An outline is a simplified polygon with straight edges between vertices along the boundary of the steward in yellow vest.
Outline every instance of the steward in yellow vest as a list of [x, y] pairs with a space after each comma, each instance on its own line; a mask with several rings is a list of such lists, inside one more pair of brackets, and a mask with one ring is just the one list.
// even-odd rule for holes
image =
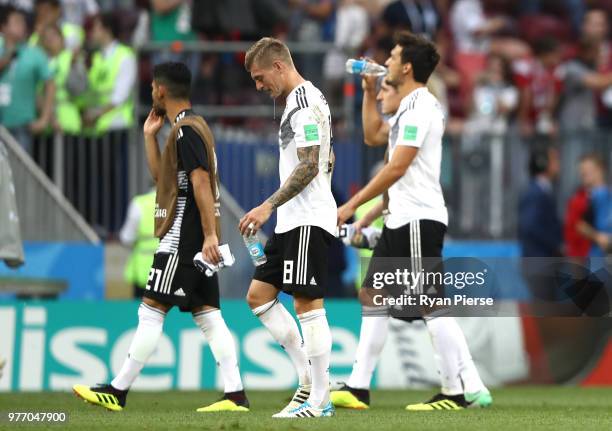
[[70, 74], [73, 69], [73, 61], [74, 55], [72, 51], [65, 49], [64, 38], [58, 26], [52, 25], [42, 30], [41, 34], [42, 38], [41, 42], [50, 59], [50, 65], [56, 86], [54, 117], [53, 123], [56, 129], [61, 131], [65, 134], [74, 135], [80, 134], [82, 125], [80, 113], [77, 104], [77, 97], [70, 92], [68, 88], [68, 79]]
[[116, 19], [111, 15], [104, 14], [97, 17], [94, 21], [92, 29], [92, 43], [100, 48], [93, 54], [91, 67], [88, 74], [89, 88], [88, 95], [86, 99], [86, 110], [84, 116], [84, 124], [93, 135], [101, 135], [113, 130], [124, 130], [130, 128], [134, 123], [134, 109], [133, 90], [136, 80], [136, 59], [132, 49], [116, 40], [118, 30]]
[[132, 245], [132, 252], [129, 258], [124, 271], [124, 280], [134, 287], [134, 297], [141, 297], [147, 283], [149, 272], [153, 262], [153, 258], [158, 246], [159, 241], [154, 235], [155, 189], [145, 194], [135, 196], [130, 204], [128, 212], [127, 218], [120, 232], [120, 240], [125, 245]]
[[62, 6], [60, 0], [37, 0], [35, 6], [35, 18], [33, 26], [33, 31], [28, 41], [28, 45], [37, 45], [41, 43], [42, 34], [45, 28], [52, 26], [58, 26], [63, 36], [66, 50], [74, 51], [81, 48], [83, 44], [85, 35], [84, 29], [79, 25], [67, 22], [62, 23]]

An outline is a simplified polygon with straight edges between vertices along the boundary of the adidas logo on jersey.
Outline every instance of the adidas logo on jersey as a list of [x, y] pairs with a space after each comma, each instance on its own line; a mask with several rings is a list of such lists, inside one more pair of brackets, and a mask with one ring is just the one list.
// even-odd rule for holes
[[314, 276], [313, 276], [310, 281], [310, 285], [314, 285], [316, 286], [317, 284], [315, 279]]
[[180, 288], [174, 292], [174, 295], [177, 296], [186, 296], [186, 295], [182, 288]]

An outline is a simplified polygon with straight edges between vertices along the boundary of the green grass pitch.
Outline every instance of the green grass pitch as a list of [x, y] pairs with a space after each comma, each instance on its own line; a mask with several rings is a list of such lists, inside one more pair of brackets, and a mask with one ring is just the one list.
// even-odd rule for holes
[[[474, 409], [452, 412], [409, 413], [403, 409], [406, 403], [422, 401], [431, 395], [431, 391], [373, 391], [372, 396], [372, 407], [365, 411], [337, 410], [336, 417], [302, 420], [272, 419], [271, 415], [282, 408], [290, 395], [290, 391], [250, 391], [251, 413], [196, 414], [196, 408], [216, 400], [219, 394], [214, 392], [135, 392], [130, 394], [126, 410], [122, 412], [112, 412], [87, 404], [70, 393], [40, 393], [0, 394], [0, 429], [107, 430], [165, 430], [186, 429], [209, 430], [290, 430], [294, 431], [319, 430], [348, 431], [407, 430], [423, 431], [432, 430], [491, 430], [495, 431], [512, 430], [581, 430], [612, 430], [612, 388], [540, 387], [513, 387], [493, 391], [494, 405], [487, 409]], [[69, 418], [67, 423], [54, 425], [42, 424], [9, 424], [7, 417], [9, 411], [18, 412], [66, 412]]]

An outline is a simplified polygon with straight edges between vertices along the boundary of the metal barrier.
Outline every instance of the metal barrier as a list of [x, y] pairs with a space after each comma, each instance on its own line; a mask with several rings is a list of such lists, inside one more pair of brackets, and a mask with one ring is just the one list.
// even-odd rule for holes
[[[16, 192], [17, 207], [20, 219], [23, 239], [33, 241], [88, 241], [94, 243], [99, 242], [99, 237], [88, 225], [80, 214], [71, 205], [60, 190], [25, 152], [19, 144], [5, 128], [0, 126], [0, 139], [7, 146], [9, 162], [12, 168]], [[59, 167], [62, 163], [57, 151], [52, 158], [54, 165]]]
[[[456, 237], [485, 238], [512, 238], [516, 237], [517, 205], [520, 194], [529, 182], [528, 167], [529, 154], [535, 144], [533, 140], [525, 140], [512, 133], [501, 136], [482, 135], [475, 138], [446, 136], [443, 148], [442, 184], [449, 212], [449, 234]], [[120, 147], [109, 135], [95, 141], [81, 138], [63, 143], [61, 135], [50, 141], [60, 146], [61, 151], [54, 147], [38, 153], [53, 156], [37, 162], [43, 166], [57, 165], [50, 174], [58, 185], [62, 185], [67, 197], [92, 225], [110, 232], [119, 228], [128, 198], [139, 192], [147, 190], [151, 185], [141, 132], [136, 130], [133, 138]], [[278, 188], [278, 149], [275, 136], [262, 136], [239, 129], [213, 125], [212, 129], [216, 139], [220, 180], [243, 209], [249, 209], [259, 204]], [[561, 174], [556, 187], [560, 216], [564, 213], [567, 200], [579, 183], [577, 166], [580, 156], [587, 152], [599, 153], [609, 167], [611, 162], [612, 135], [604, 132], [584, 132], [560, 136], [557, 144], [561, 152]], [[358, 139], [336, 140], [334, 147], [336, 158], [333, 184], [339, 204], [367, 180], [371, 166], [382, 159], [382, 151], [367, 147]], [[274, 224], [274, 218], [266, 227], [266, 232], [271, 234]], [[159, 140], [164, 141], [163, 131]]]

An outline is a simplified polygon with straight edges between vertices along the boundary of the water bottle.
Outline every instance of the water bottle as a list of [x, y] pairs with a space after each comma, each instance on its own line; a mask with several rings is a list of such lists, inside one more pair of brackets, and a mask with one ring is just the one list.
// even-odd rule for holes
[[362, 74], [378, 76], [383, 76], [387, 74], [387, 67], [371, 62], [361, 59], [349, 59], [346, 63], [346, 72], [352, 74]]
[[243, 240], [248, 251], [255, 266], [260, 266], [267, 262], [267, 258], [264, 252], [263, 246], [257, 234], [248, 235], [249, 233], [243, 234]]

